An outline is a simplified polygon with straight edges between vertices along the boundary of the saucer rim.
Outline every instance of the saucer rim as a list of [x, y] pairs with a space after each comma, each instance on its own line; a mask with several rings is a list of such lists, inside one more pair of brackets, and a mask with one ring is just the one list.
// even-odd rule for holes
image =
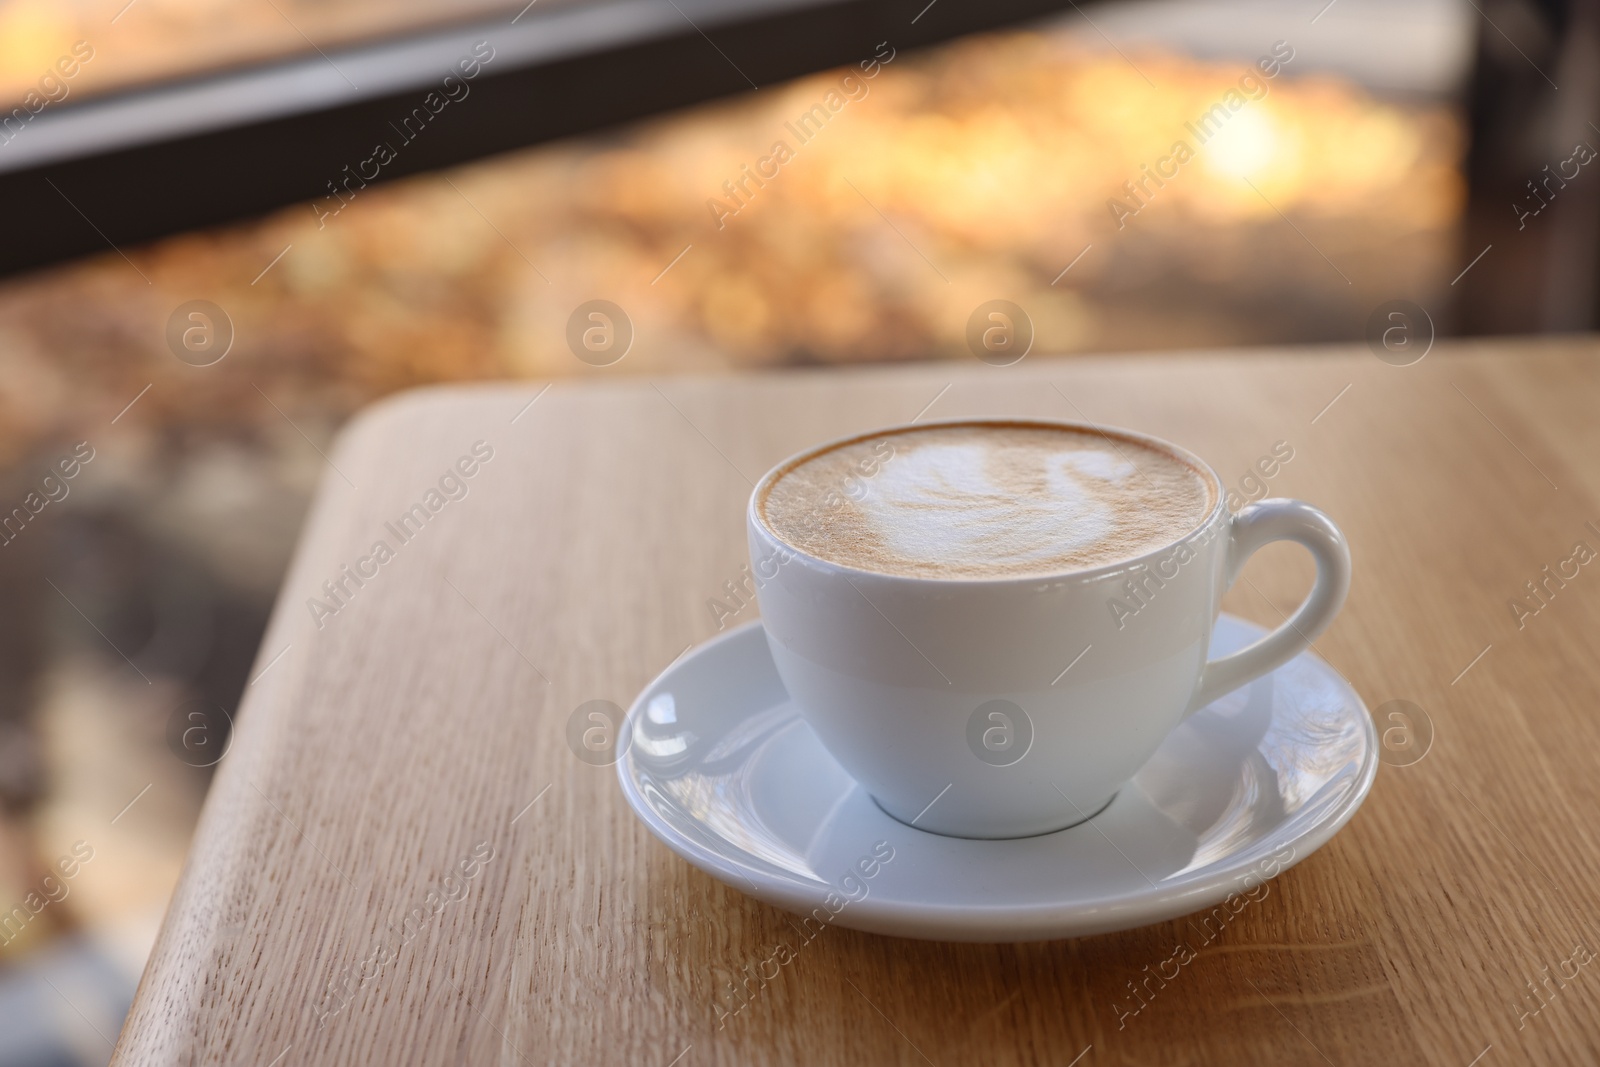
[[[1291, 859], [1257, 884], [1267, 884], [1317, 851], [1349, 823], [1372, 790], [1380, 761], [1377, 735], [1368, 706], [1348, 680], [1322, 658], [1305, 649], [1277, 671], [1305, 658], [1335, 679], [1352, 702], [1362, 729], [1364, 760], [1343, 796], [1298, 832], [1284, 832], [1284, 823], [1222, 859], [1182, 873], [1172, 880], [1109, 896], [1029, 903], [888, 901], [870, 896], [852, 902], [830, 920], [832, 924], [874, 933], [930, 940], [998, 943], [1064, 939], [1133, 928], [1194, 913], [1235, 895], [1266, 858], [1290, 844], [1297, 850]], [[659, 816], [639, 790], [629, 769], [633, 755], [631, 746], [615, 763], [619, 783], [630, 807], [657, 839], [680, 857], [720, 881], [769, 904], [802, 913], [816, 908], [833, 887], [820, 879], [814, 886], [791, 874], [753, 868], [682, 833]], [[760, 617], [706, 640], [678, 657], [640, 690], [623, 720], [623, 736], [630, 737], [636, 720], [660, 684], [694, 658], [724, 643], [746, 640], [764, 627]], [[1050, 833], [1015, 839], [973, 839], [934, 834], [899, 822], [879, 809], [883, 817], [906, 831], [977, 847], [1039, 841], [1091, 825], [1092, 819]], [[1269, 629], [1224, 611], [1217, 616], [1259, 635]]]

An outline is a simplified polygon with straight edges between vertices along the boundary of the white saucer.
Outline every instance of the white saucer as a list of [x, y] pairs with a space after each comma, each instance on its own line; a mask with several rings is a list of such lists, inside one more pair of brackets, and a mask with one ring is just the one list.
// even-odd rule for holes
[[[1134, 927], [1200, 911], [1255, 888], [1320, 847], [1352, 817], [1374, 782], [1378, 751], [1373, 725], [1360, 698], [1339, 674], [1308, 653], [1187, 718], [1105, 810], [1084, 824], [1037, 837], [994, 841], [953, 838], [918, 830], [886, 815], [829, 755], [793, 707], [776, 673], [759, 621], [711, 640], [674, 663], [636, 699], [621, 737], [627, 748], [617, 765], [624, 795], [652, 832], [677, 853], [712, 876], [777, 906], [811, 916], [806, 933], [826, 922], [883, 934], [955, 941], [1021, 941], [1071, 937]], [[1262, 630], [1226, 614], [1217, 620], [1212, 656], [1244, 646]]]

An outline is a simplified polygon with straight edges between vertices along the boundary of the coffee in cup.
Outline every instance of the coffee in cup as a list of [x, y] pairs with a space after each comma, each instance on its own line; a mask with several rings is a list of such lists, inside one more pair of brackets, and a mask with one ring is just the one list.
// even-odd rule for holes
[[858, 438], [808, 456], [776, 474], [757, 503], [762, 520], [784, 541], [824, 560], [867, 571], [926, 578], [979, 578], [1068, 572], [1131, 558], [1171, 542], [1198, 526], [1215, 504], [1215, 490], [1202, 473], [1174, 454], [1131, 438], [1061, 426], [994, 423], [927, 426]]
[[[793, 702], [827, 749], [888, 814], [918, 829], [964, 837], [1021, 837], [1063, 829], [1103, 809], [1186, 715], [1288, 661], [1329, 624], [1349, 589], [1349, 555], [1342, 534], [1321, 511], [1298, 501], [1270, 498], [1228, 514], [1217, 475], [1194, 454], [1146, 435], [1067, 422], [979, 419], [890, 428], [819, 446], [780, 463], [755, 486], [747, 512], [747, 530], [763, 625], [776, 668]], [[1254, 550], [1274, 540], [1294, 540], [1311, 551], [1319, 572], [1309, 597], [1284, 624], [1245, 649], [1208, 662], [1209, 641], [1222, 597]], [[1009, 746], [997, 754], [986, 746], [998, 736]]]

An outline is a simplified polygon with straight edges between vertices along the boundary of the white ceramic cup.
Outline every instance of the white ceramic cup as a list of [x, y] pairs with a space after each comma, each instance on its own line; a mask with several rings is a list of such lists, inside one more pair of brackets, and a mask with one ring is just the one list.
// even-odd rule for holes
[[[763, 623], [779, 675], [803, 716], [829, 751], [891, 816], [922, 829], [961, 837], [1008, 838], [1051, 832], [1085, 820], [1106, 806], [1183, 717], [1299, 654], [1331, 622], [1349, 590], [1350, 558], [1343, 535], [1325, 514], [1304, 502], [1270, 498], [1227, 513], [1222, 482], [1205, 462], [1177, 446], [1141, 434], [1063, 422], [971, 419], [946, 421], [943, 425], [1039, 425], [1121, 438], [1161, 450], [1203, 474], [1215, 503], [1198, 527], [1155, 550], [1116, 564], [1040, 576], [985, 579], [913, 577], [868, 571], [833, 563], [789, 545], [765, 523], [759, 505], [780, 473], [843, 443], [927, 428], [939, 422], [892, 428], [810, 448], [777, 466], [756, 485], [747, 514], [748, 540]], [[1290, 619], [1250, 647], [1208, 663], [1207, 650], [1221, 599], [1255, 549], [1279, 539], [1301, 543], [1318, 565], [1314, 589]], [[868, 463], [855, 484], [839, 486], [839, 493], [870, 492], [876, 465]]]

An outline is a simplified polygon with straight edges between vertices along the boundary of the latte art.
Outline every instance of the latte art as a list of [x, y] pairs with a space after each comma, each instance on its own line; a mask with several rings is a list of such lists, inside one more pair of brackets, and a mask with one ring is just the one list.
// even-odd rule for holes
[[853, 441], [806, 458], [778, 475], [760, 503], [762, 516], [780, 537], [811, 555], [861, 569], [914, 576], [975, 577], [1053, 573], [1117, 562], [1166, 544], [1196, 528], [1214, 503], [1214, 493], [1203, 475], [1178, 457], [1132, 439], [1063, 427], [1002, 423], [970, 423], [911, 429]]

